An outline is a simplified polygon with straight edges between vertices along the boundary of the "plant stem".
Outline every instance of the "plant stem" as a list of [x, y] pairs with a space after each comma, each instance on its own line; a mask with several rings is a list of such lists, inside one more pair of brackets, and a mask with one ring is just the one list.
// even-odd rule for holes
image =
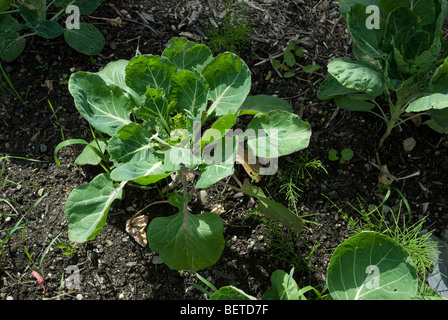
[[[186, 241], [187, 237], [187, 230], [188, 210], [188, 199], [187, 184], [186, 175], [188, 171], [188, 170], [184, 164], [181, 164], [180, 167], [181, 167], [180, 171], [182, 184], [183, 188], [183, 195], [184, 199], [183, 208], [184, 217], [183, 221], [183, 225], [185, 237], [185, 241]], [[187, 242], [185, 242], [185, 244], [187, 247]]]
[[8, 11], [0, 12], [0, 16], [3, 15], [11, 14], [16, 13], [20, 12], [19, 11], [18, 8], [17, 10], [12, 10]]
[[402, 107], [401, 102], [397, 102], [396, 104], [392, 104], [390, 101], [391, 108], [390, 109], [391, 111], [390, 118], [387, 122], [387, 126], [386, 131], [380, 139], [378, 146], [378, 149], [381, 149], [383, 146], [385, 141], [397, 124], [398, 121], [402, 112]]

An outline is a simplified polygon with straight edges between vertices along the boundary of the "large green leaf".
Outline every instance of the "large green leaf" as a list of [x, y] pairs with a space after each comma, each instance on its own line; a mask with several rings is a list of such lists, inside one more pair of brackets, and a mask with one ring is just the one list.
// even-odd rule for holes
[[135, 114], [138, 119], [142, 119], [149, 122], [151, 118], [155, 117], [159, 119], [163, 122], [165, 129], [169, 128], [169, 124], [170, 113], [175, 102], [171, 100], [171, 104], [168, 104], [168, 100], [166, 97], [165, 91], [162, 89], [155, 89], [149, 86], [148, 86], [147, 90], [142, 100], [143, 104], [138, 108]]
[[91, 73], [81, 72], [77, 72], [70, 77], [69, 84], [69, 90], [74, 98], [76, 107], [83, 117], [96, 129], [111, 136], [113, 136], [120, 127], [130, 123], [130, 115], [132, 111], [133, 105], [129, 96], [124, 94], [122, 90], [117, 86], [113, 84], [107, 84], [100, 75]]
[[362, 94], [351, 94], [353, 95], [342, 96], [338, 96], [334, 98], [334, 101], [336, 105], [342, 109], [352, 111], [368, 111], [372, 110], [375, 106], [376, 105], [370, 102], [369, 103], [370, 98], [368, 95]]
[[80, 155], [76, 158], [75, 163], [75, 164], [80, 165], [98, 165], [103, 159], [105, 157], [104, 154], [106, 150], [106, 144], [104, 141], [100, 140], [94, 140], [86, 146]]
[[16, 32], [27, 28], [24, 24], [20, 24], [17, 20], [10, 15], [0, 15], [0, 35], [5, 33], [12, 32]]
[[176, 71], [176, 67], [168, 58], [152, 55], [141, 55], [130, 60], [128, 65], [126, 68], [126, 84], [140, 95], [145, 95], [148, 86], [153, 89], [158, 91], [162, 90], [168, 92], [170, 81]]
[[238, 118], [237, 114], [229, 114], [220, 118], [213, 123], [211, 127], [204, 132], [201, 138], [201, 153], [203, 150], [205, 145], [217, 140], [222, 141], [221, 139], [230, 131], [235, 124]]
[[80, 27], [75, 29], [64, 29], [64, 38], [68, 45], [77, 51], [86, 55], [92, 56], [99, 54], [103, 50], [105, 43], [105, 38], [95, 26], [84, 22], [80, 22]]
[[291, 106], [286, 100], [270, 95], [260, 94], [253, 96], [247, 96], [246, 99], [240, 109], [240, 115], [247, 114], [256, 114], [260, 112], [266, 113], [272, 110], [282, 110], [286, 111], [291, 112], [293, 111]]
[[251, 77], [249, 69], [245, 63], [239, 57], [232, 53], [223, 53], [211, 61], [203, 70], [203, 75], [207, 81], [210, 87], [210, 91], [209, 96], [213, 103], [210, 107], [207, 112], [210, 116], [214, 111], [216, 116], [220, 116], [232, 113], [236, 113], [245, 100], [251, 88]]
[[264, 214], [274, 220], [281, 223], [283, 226], [296, 233], [302, 232], [303, 228], [303, 223], [301, 219], [289, 209], [274, 200], [267, 198], [261, 188], [251, 185], [247, 178], [244, 183], [242, 188], [242, 192], [250, 196], [256, 197], [259, 201], [258, 209]]
[[212, 294], [209, 299], [212, 300], [257, 300], [256, 298], [250, 295], [249, 295], [242, 290], [236, 287], [232, 286], [224, 286], [217, 291]]
[[394, 10], [398, 8], [404, 7], [409, 8], [412, 12], [420, 17], [423, 25], [430, 24], [434, 22], [436, 18], [435, 14], [436, 12], [436, 8], [434, 0], [380, 0], [381, 7], [385, 12], [389, 14]]
[[234, 164], [224, 163], [220, 164], [212, 164], [208, 165], [203, 169], [202, 169], [195, 186], [196, 189], [206, 189], [217, 182], [233, 174], [234, 172]]
[[29, 27], [33, 28], [38, 25], [38, 21], [41, 20], [45, 20], [46, 11], [45, 9], [46, 3], [45, 5], [45, 0], [41, 0], [31, 1], [28, 0], [27, 3], [19, 3], [19, 11], [22, 17], [28, 25]]
[[134, 101], [139, 102], [140, 100], [140, 96], [126, 84], [126, 68], [129, 62], [130, 61], [123, 59], [118, 60], [110, 62], [100, 71], [96, 73], [101, 76], [108, 84], [110, 83], [114, 84], [119, 87], [124, 91], [128, 93], [133, 97]]
[[176, 170], [180, 169], [180, 165], [183, 164], [188, 168], [193, 169], [197, 167], [201, 163], [201, 159], [195, 156], [189, 149], [178, 147], [173, 147], [165, 152], [165, 166], [171, 165]]
[[409, 104], [405, 112], [420, 112], [432, 109], [438, 110], [448, 108], [448, 94], [437, 93], [433, 93], [415, 100]]
[[39, 21], [39, 24], [34, 29], [38, 35], [44, 38], [49, 39], [53, 39], [60, 36], [63, 32], [63, 30], [61, 26], [60, 26], [58, 22], [49, 20], [42, 20], [44, 21]]
[[100, 174], [90, 182], [75, 188], [70, 194], [65, 205], [65, 212], [69, 227], [69, 237], [71, 241], [81, 243], [93, 239], [97, 234], [101, 232], [106, 221], [108, 212], [111, 205], [114, 200], [122, 198], [122, 190], [126, 182], [122, 182], [117, 188], [107, 174]]
[[208, 84], [201, 74], [186, 70], [179, 70], [171, 79], [171, 90], [169, 94], [169, 99], [176, 102], [175, 109], [181, 113], [188, 113], [195, 119], [199, 116], [199, 122], [203, 111], [207, 108], [208, 89]]
[[383, 82], [381, 73], [370, 66], [361, 62], [352, 60], [345, 58], [336, 58], [328, 64], [328, 72], [342, 85], [347, 88], [366, 93], [373, 97], [376, 97], [383, 93]]
[[400, 46], [404, 43], [402, 42], [409, 40], [418, 30], [422, 30], [422, 26], [421, 19], [416, 15], [408, 8], [404, 7], [400, 7], [391, 12], [387, 18], [382, 46], [382, 49], [386, 52], [392, 52], [393, 48], [393, 40], [398, 34], [402, 40], [398, 43], [394, 44]]
[[426, 115], [430, 116], [432, 118], [427, 121], [423, 123], [428, 126], [432, 129], [442, 134], [448, 134], [448, 108], [443, 108], [445, 109], [437, 110], [433, 109], [426, 111]]
[[394, 40], [394, 57], [400, 72], [417, 76], [425, 75], [435, 67], [441, 50], [441, 41], [440, 37], [436, 37], [433, 43], [431, 45], [431, 36], [426, 31], [417, 31], [408, 41], [404, 46], [399, 46], [402, 51], [397, 49]]
[[172, 38], [167, 44], [165, 49], [162, 54], [162, 56], [166, 57], [176, 66], [178, 70], [188, 70], [192, 71], [196, 70], [201, 72], [204, 68], [213, 58], [212, 52], [206, 45], [193, 43], [185, 38]]
[[263, 295], [262, 300], [294, 300], [298, 299], [300, 295], [299, 288], [296, 282], [292, 277], [293, 273], [288, 274], [282, 270], [276, 270], [271, 274], [270, 280], [272, 285]]
[[317, 95], [319, 99], [323, 100], [327, 100], [332, 99], [338, 96], [357, 92], [358, 91], [352, 88], [347, 88], [342, 85], [337, 79], [330, 75], [328, 75], [321, 83], [319, 87], [319, 90]]
[[151, 161], [138, 161], [128, 162], [121, 165], [114, 169], [111, 173], [111, 178], [116, 181], [133, 181], [142, 185], [148, 185], [154, 183], [167, 177], [175, 171], [172, 164], [164, 165], [162, 161], [153, 160]]
[[148, 226], [147, 232], [148, 244], [151, 250], [158, 252], [163, 262], [170, 268], [176, 270], [193, 270], [197, 271], [208, 267], [216, 263], [219, 259], [224, 248], [225, 243], [223, 235], [223, 225], [221, 219], [217, 214], [208, 212], [196, 215], [185, 211], [184, 203], [185, 199], [179, 195], [174, 195], [169, 198], [170, 203], [178, 208], [179, 212], [173, 216], [155, 218]]
[[311, 128], [308, 123], [303, 121], [298, 115], [280, 110], [273, 110], [266, 114], [262, 113], [256, 114], [249, 124], [246, 131], [253, 138], [248, 138], [248, 145], [254, 155], [263, 158], [277, 158], [304, 149], [308, 146], [311, 134]]
[[351, 6], [357, 4], [361, 4], [365, 6], [366, 7], [370, 5], [374, 5], [375, 6], [380, 7], [380, 0], [339, 0], [339, 8], [342, 16], [345, 18]]
[[5, 33], [0, 33], [0, 58], [7, 62], [11, 62], [17, 58], [23, 51], [26, 44], [26, 39], [21, 37], [18, 33], [14, 32], [9, 32]]
[[136, 162], [141, 161], [157, 161], [157, 159], [154, 155], [154, 147], [151, 141], [147, 141], [152, 135], [151, 131], [146, 128], [144, 124], [139, 124], [133, 122], [121, 128], [109, 141], [108, 147], [107, 149], [110, 155], [110, 160], [118, 163], [122, 163], [134, 161]]
[[71, 4], [72, 5], [76, 6], [79, 8], [80, 14], [85, 15], [89, 15], [95, 11], [100, 4], [100, 0], [56, 0], [55, 3], [55, 7], [60, 7], [67, 8], [67, 6]]
[[375, 232], [362, 232], [341, 243], [334, 252], [327, 270], [327, 283], [330, 294], [336, 300], [399, 300], [412, 299], [416, 296], [418, 280], [416, 269], [412, 262], [410, 255], [394, 240], [382, 234]]
[[0, 0], [0, 12], [2, 12], [8, 10], [10, 6], [9, 5], [9, 0]]
[[35, 3], [29, 6], [24, 4], [19, 4], [19, 10], [23, 18], [29, 27], [33, 29], [40, 36], [45, 38], [52, 39], [57, 37], [61, 35], [63, 31], [62, 27], [55, 21], [45, 19], [45, 12], [46, 14], [45, 5], [45, 1], [35, 1]]
[[208, 165], [202, 168], [196, 184], [196, 189], [205, 189], [217, 182], [233, 174], [234, 172], [234, 164], [238, 150], [239, 140], [237, 136], [232, 136], [222, 137], [221, 133], [217, 129], [217, 139], [212, 143], [206, 145], [202, 153], [202, 162]]
[[[97, 0], [76, 0], [71, 4], [78, 7], [81, 15], [89, 15], [93, 13], [99, 6], [101, 1]], [[72, 2], [72, 0], [65, 0], [65, 2]]]
[[443, 64], [440, 65], [436, 70], [432, 76], [430, 80], [430, 88], [431, 92], [436, 93], [441, 93], [448, 94], [448, 58], [446, 58]]
[[362, 51], [363, 55], [366, 55], [370, 58], [374, 58], [376, 59], [384, 57], [386, 54], [380, 50], [383, 32], [383, 28], [384, 22], [382, 18], [378, 17], [380, 25], [380, 28], [376, 29], [377, 28], [368, 29], [366, 26], [366, 21], [371, 14], [366, 13], [366, 5], [358, 3], [351, 6], [347, 15], [347, 25], [353, 41], [356, 46]]

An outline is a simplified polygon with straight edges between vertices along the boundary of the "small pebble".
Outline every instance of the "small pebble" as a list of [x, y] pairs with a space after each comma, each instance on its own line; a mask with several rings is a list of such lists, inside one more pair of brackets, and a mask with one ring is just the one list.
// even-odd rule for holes
[[208, 203], [209, 199], [208, 195], [206, 191], [207, 190], [200, 190], [199, 195], [199, 200], [202, 205], [206, 205]]
[[152, 259], [152, 263], [155, 264], [162, 264], [163, 262], [161, 258], [159, 257], [161, 256], [154, 256]]
[[77, 294], [76, 298], [78, 299], [76, 300], [82, 300], [83, 298], [82, 294]]

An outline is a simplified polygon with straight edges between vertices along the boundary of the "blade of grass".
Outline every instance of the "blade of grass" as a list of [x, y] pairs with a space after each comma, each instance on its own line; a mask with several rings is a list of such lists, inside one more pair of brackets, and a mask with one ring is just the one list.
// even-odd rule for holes
[[3, 76], [11, 89], [16, 97], [23, 103], [24, 103], [24, 101], [22, 97], [20, 95], [16, 90], [13, 85], [9, 77], [6, 72], [3, 68], [1, 62], [0, 64], [0, 70]]
[[62, 140], [65, 140], [65, 138], [63, 130], [64, 129], [62, 124], [61, 123], [59, 118], [57, 117], [56, 112], [53, 107], [50, 101], [51, 100], [47, 100], [50, 107], [56, 120], [56, 123], [59, 125], [61, 133]]

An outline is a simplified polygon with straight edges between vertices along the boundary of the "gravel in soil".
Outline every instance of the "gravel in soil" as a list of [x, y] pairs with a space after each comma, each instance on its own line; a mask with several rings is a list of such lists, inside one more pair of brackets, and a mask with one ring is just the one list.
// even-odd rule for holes
[[[27, 224], [12, 235], [0, 252], [0, 299], [41, 299], [43, 291], [30, 274], [39, 265], [44, 272], [46, 299], [150, 299], [155, 300], [180, 299], [204, 299], [203, 294], [192, 286], [193, 282], [201, 284], [192, 271], [179, 272], [168, 269], [154, 252], [137, 244], [124, 229], [126, 220], [160, 197], [158, 189], [145, 190], [126, 188], [124, 199], [113, 204], [103, 231], [90, 243], [77, 245], [78, 253], [65, 256], [54, 244], [58, 242], [70, 243], [64, 211], [65, 200], [73, 188], [91, 180], [101, 169], [93, 167], [80, 167], [71, 165], [82, 149], [75, 145], [62, 149], [58, 155], [62, 165], [58, 167], [53, 158], [53, 151], [58, 143], [66, 139], [91, 139], [91, 132], [87, 122], [77, 112], [67, 88], [67, 76], [79, 70], [96, 72], [110, 61], [132, 58], [137, 52], [159, 54], [172, 36], [186, 36], [193, 40], [201, 39], [210, 17], [217, 19], [225, 8], [217, 1], [132, 0], [104, 2], [94, 16], [113, 19], [119, 16], [123, 22], [121, 28], [91, 17], [84, 18], [97, 26], [106, 37], [106, 46], [101, 54], [93, 58], [78, 54], [61, 41], [36, 39], [28, 44], [22, 56], [14, 62], [3, 65], [16, 89], [28, 101], [24, 106], [7, 89], [0, 91], [0, 156], [10, 155], [27, 159], [9, 158], [1, 162], [0, 191], [0, 240], [18, 223]], [[223, 207], [225, 250], [217, 264], [199, 272], [217, 287], [233, 285], [258, 298], [268, 289], [271, 273], [279, 268], [289, 273], [293, 262], [308, 261], [308, 266], [296, 269], [294, 277], [300, 286], [323, 284], [332, 249], [349, 236], [346, 223], [332, 202], [348, 213], [354, 214], [349, 202], [356, 205], [359, 197], [376, 206], [382, 201], [377, 189], [379, 173], [375, 165], [375, 146], [385, 127], [380, 121], [367, 114], [345, 112], [317, 99], [316, 92], [325, 75], [322, 69], [310, 75], [302, 73], [290, 79], [280, 78], [269, 61], [269, 56], [280, 56], [291, 39], [300, 38], [305, 54], [301, 65], [316, 64], [324, 66], [336, 56], [350, 56], [351, 44], [338, 11], [337, 1], [260, 0], [245, 8], [245, 13], [254, 19], [254, 47], [239, 54], [251, 68], [253, 83], [252, 94], [271, 94], [286, 99], [303, 119], [311, 124], [313, 133], [308, 149], [281, 160], [280, 164], [299, 160], [307, 151], [310, 157], [320, 159], [326, 170], [312, 171], [312, 179], [303, 185], [299, 203], [308, 222], [302, 236], [292, 237], [290, 245], [296, 257], [278, 255], [279, 249], [271, 235], [274, 227], [251, 213], [257, 204], [250, 197], [236, 197], [234, 192], [216, 185], [207, 190], [207, 202], [199, 202], [197, 190], [190, 190], [193, 200], [192, 205], [197, 211]], [[381, 160], [398, 179], [419, 172], [416, 176], [394, 182], [394, 186], [403, 191], [413, 211], [414, 220], [427, 215], [427, 227], [442, 239], [448, 227], [446, 188], [448, 165], [448, 142], [446, 138], [427, 129], [406, 123], [394, 132], [381, 152]], [[281, 165], [279, 173], [261, 182], [274, 199], [288, 205], [284, 194], [278, 187], [283, 169]], [[355, 156], [350, 162], [344, 164], [328, 161], [328, 151], [332, 149], [352, 148]], [[161, 204], [150, 207], [145, 213], [150, 218], [172, 214], [173, 207]], [[77, 266], [80, 277], [80, 287], [69, 289], [61, 280], [72, 277], [69, 266]], [[417, 143], [410, 153], [403, 150], [403, 141], [411, 136]], [[245, 179], [245, 172], [238, 165], [235, 172], [240, 179]], [[318, 249], [307, 259], [316, 243]], [[48, 103], [56, 109], [55, 115]]]

